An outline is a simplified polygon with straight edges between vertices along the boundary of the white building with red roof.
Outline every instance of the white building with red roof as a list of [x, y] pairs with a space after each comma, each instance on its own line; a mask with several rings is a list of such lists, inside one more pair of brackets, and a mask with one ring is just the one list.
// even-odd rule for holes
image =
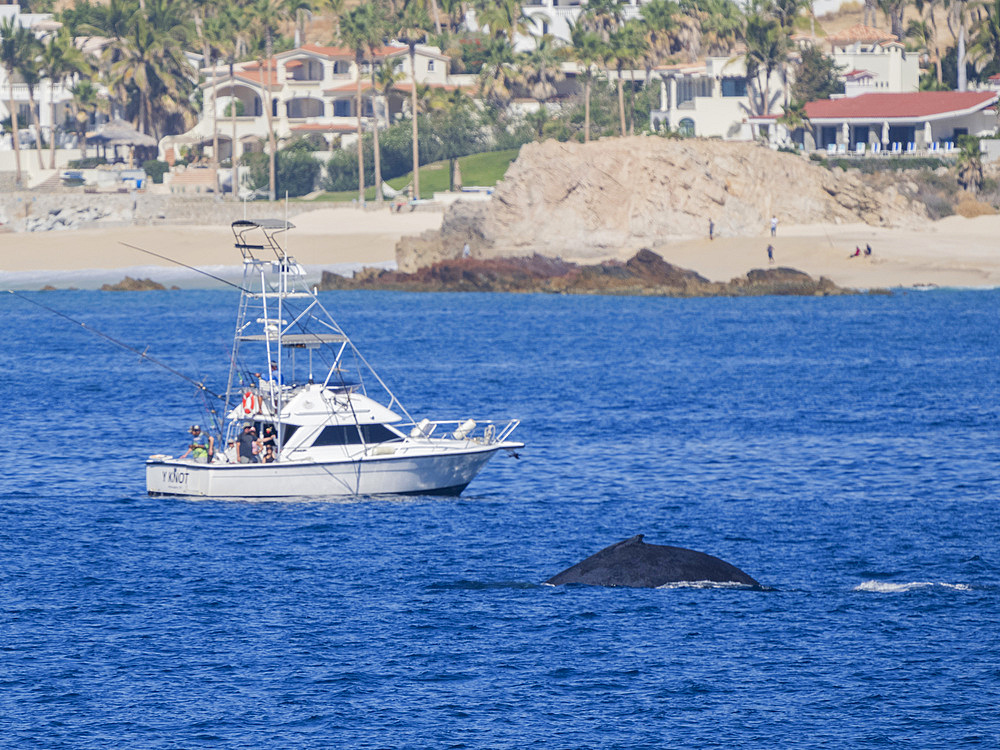
[[[390, 60], [402, 78], [386, 96], [372, 90], [370, 69], [367, 64], [357, 66], [353, 51], [346, 48], [309, 44], [274, 55], [270, 61], [256, 61], [236, 64], [230, 72], [228, 67], [203, 70], [205, 82], [201, 84], [205, 104], [199, 122], [186, 133], [161, 139], [161, 153], [192, 145], [201, 145], [210, 153], [217, 129], [220, 161], [230, 159], [235, 141], [237, 155], [261, 150], [266, 139], [268, 124], [265, 109], [270, 100], [273, 127], [279, 141], [311, 134], [320, 134], [329, 148], [340, 135], [344, 146], [356, 141], [358, 80], [361, 76], [361, 113], [364, 129], [387, 126], [407, 108], [414, 80], [408, 46], [402, 45], [386, 46], [376, 52], [376, 65]], [[417, 45], [415, 59], [415, 77], [418, 84], [450, 89], [450, 58], [435, 47]]]
[[[763, 112], [762, 84], [747, 86], [743, 51], [737, 49], [727, 57], [708, 57], [703, 62], [662, 66], [654, 71], [661, 80], [660, 108], [651, 114], [651, 123], [656, 130], [664, 126], [689, 135], [741, 140], [754, 138], [753, 117]], [[841, 73], [845, 86], [845, 96], [852, 97], [870, 93], [915, 93], [919, 85], [919, 69], [917, 56], [906, 51], [892, 34], [859, 24], [827, 39], [830, 54]], [[781, 112], [785, 99], [784, 82], [780, 70], [776, 70], [767, 85], [768, 113]], [[800, 47], [821, 44], [821, 38], [797, 34], [793, 39]]]
[[750, 118], [755, 132], [766, 136], [776, 143], [792, 140], [807, 150], [822, 149], [834, 153], [912, 153], [953, 149], [960, 135], [987, 135], [995, 132], [997, 125], [996, 106], [1000, 93], [993, 91], [927, 91], [908, 93], [870, 93], [857, 96], [809, 102], [804, 106], [807, 125], [790, 131], [777, 122], [777, 115]]

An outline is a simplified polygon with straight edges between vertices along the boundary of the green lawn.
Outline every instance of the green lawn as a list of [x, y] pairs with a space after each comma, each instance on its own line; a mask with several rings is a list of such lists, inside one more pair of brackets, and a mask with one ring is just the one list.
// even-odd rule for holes
[[[518, 149], [475, 154], [458, 158], [463, 184], [467, 186], [494, 186], [501, 180], [510, 164], [517, 157]], [[434, 193], [448, 190], [449, 185], [448, 162], [444, 161], [420, 166], [420, 176], [421, 198], [431, 199]], [[348, 202], [357, 199], [357, 190], [352, 191], [326, 192], [316, 197], [314, 201], [331, 201]], [[412, 179], [412, 172], [387, 181], [392, 188], [398, 190], [409, 184]], [[375, 189], [370, 185], [366, 190], [366, 200], [371, 201], [375, 199]]]

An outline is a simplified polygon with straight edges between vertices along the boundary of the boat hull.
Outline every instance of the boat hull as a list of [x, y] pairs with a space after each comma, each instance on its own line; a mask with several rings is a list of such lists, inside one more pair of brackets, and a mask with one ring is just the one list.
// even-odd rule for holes
[[204, 464], [181, 460], [152, 458], [147, 461], [146, 472], [147, 490], [150, 495], [168, 495], [247, 498], [311, 496], [326, 497], [344, 497], [364, 495], [436, 494], [458, 495], [502, 446], [494, 445], [469, 451], [407, 456], [367, 456], [361, 459], [323, 462], [286, 462], [266, 464]]

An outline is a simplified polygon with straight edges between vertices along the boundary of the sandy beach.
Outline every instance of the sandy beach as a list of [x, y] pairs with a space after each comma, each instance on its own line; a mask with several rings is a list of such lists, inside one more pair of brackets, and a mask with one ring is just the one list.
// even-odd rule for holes
[[[92, 288], [103, 283], [120, 281], [125, 274], [147, 276], [155, 280], [180, 286], [204, 286], [210, 282], [177, 265], [141, 252], [128, 245], [166, 256], [180, 262], [215, 272], [224, 269], [239, 270], [240, 256], [233, 246], [233, 235], [228, 226], [128, 226], [45, 232], [0, 234], [0, 286], [29, 289], [49, 284], [60, 287]], [[295, 228], [289, 234], [288, 252], [305, 266], [345, 272], [365, 266], [386, 266], [394, 263], [395, 246], [400, 237], [440, 226], [441, 213], [430, 211], [391, 213], [388, 209], [365, 211], [345, 207], [316, 209], [291, 218]]]
[[[863, 224], [779, 226], [776, 238], [764, 232], [755, 237], [731, 237], [688, 239], [653, 248], [673, 264], [695, 270], [712, 280], [720, 281], [743, 275], [752, 268], [768, 267], [767, 245], [774, 245], [774, 265], [793, 267], [816, 277], [825, 275], [839, 285], [853, 288], [908, 287], [924, 285], [979, 288], [1000, 286], [1000, 214], [969, 219], [953, 216], [934, 222], [929, 221], [910, 227], [874, 227]], [[873, 247], [872, 257], [851, 257], [857, 246], [863, 249], [868, 243]]]
[[[978, 288], [1000, 286], [1000, 215], [966, 219], [958, 216], [908, 227], [872, 227], [864, 224], [780, 226], [774, 239], [765, 232], [753, 237], [690, 238], [667, 242], [653, 248], [670, 262], [697, 271], [712, 280], [723, 281], [767, 265], [767, 244], [774, 245], [775, 265], [797, 268], [815, 276], [827, 276], [839, 285], [856, 288], [933, 286]], [[136, 273], [183, 287], [206, 285], [205, 279], [164, 260], [152, 257], [127, 246], [132, 245], [208, 270], [237, 269], [238, 259], [228, 227], [166, 226], [114, 227], [56, 232], [0, 234], [0, 286], [35, 290], [46, 284], [90, 288]], [[394, 250], [398, 238], [441, 226], [441, 212], [391, 213], [387, 210], [364, 212], [346, 208], [320, 208], [294, 217], [289, 252], [310, 269], [327, 268], [344, 274], [363, 266], [389, 267], [394, 263]], [[849, 257], [856, 246], [872, 245], [872, 257]]]

